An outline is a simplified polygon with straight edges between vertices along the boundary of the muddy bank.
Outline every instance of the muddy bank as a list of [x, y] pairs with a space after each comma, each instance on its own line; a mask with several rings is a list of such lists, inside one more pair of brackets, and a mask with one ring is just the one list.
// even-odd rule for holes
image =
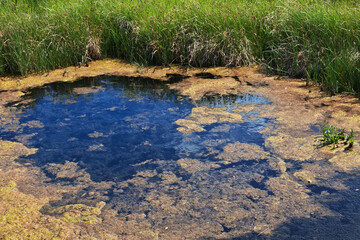
[[[0, 82], [1, 115], [0, 126], [15, 135], [15, 141], [7, 141], [5, 135], [0, 139], [1, 209], [0, 227], [5, 238], [31, 236], [31, 239], [53, 238], [155, 239], [229, 239], [237, 237], [245, 239], [306, 239], [314, 237], [321, 239], [341, 238], [354, 240], [360, 236], [359, 216], [360, 202], [359, 187], [360, 155], [359, 139], [360, 129], [360, 107], [359, 100], [350, 96], [328, 97], [315, 86], [307, 86], [302, 80], [282, 79], [263, 75], [257, 68], [233, 68], [195, 69], [159, 68], [139, 69], [117, 61], [107, 60], [91, 63], [89, 68], [69, 68], [19, 80], [9, 79]], [[50, 162], [39, 167], [26, 157], [35, 154], [39, 150], [30, 147], [31, 139], [45, 127], [45, 123], [33, 121], [22, 122], [21, 115], [27, 109], [17, 106], [36, 104], [36, 99], [21, 98], [29, 92], [28, 88], [58, 81], [74, 81], [78, 78], [101, 75], [114, 76], [146, 77], [164, 82], [172, 90], [176, 90], [182, 98], [187, 98], [194, 106], [188, 114], [172, 123], [184, 139], [179, 148], [185, 149], [184, 157], [177, 159], [151, 159], [130, 164], [136, 171], [126, 179], [94, 180], [93, 172], [81, 162], [65, 161], [61, 163]], [[356, 137], [353, 149], [348, 150], [343, 145], [334, 150], [321, 146], [319, 129], [323, 121], [348, 129], [353, 129]], [[252, 135], [261, 137], [260, 143], [232, 141], [220, 134], [234, 131], [233, 124], [251, 124]], [[111, 157], [102, 139], [111, 138], [111, 133], [94, 131], [87, 135], [93, 142], [86, 150], [102, 156], [105, 162]], [[131, 128], [141, 131], [151, 129], [146, 112], [125, 120]], [[74, 88], [74, 96], [90, 96], [105, 90], [97, 86]], [[145, 97], [126, 92], [134, 102]], [[75, 103], [79, 99], [75, 97], [64, 100], [64, 105]], [[194, 142], [202, 148], [196, 154], [192, 154]], [[117, 105], [106, 110], [114, 113], [120, 109]], [[201, 138], [205, 133], [215, 138], [205, 140]], [[151, 146], [151, 142], [143, 141], [140, 146]], [[34, 129], [33, 134], [26, 134], [29, 128]], [[77, 140], [68, 138], [69, 142], [75, 144]], [[128, 158], [142, 154], [135, 152]], [[180, 111], [174, 107], [168, 111]], [[66, 127], [66, 120], [60, 123]]]

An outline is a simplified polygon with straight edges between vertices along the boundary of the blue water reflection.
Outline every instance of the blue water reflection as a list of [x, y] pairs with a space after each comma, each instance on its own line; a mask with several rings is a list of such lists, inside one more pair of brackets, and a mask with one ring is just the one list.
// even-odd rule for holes
[[[207, 139], [223, 139], [222, 143], [216, 146], [216, 150], [221, 150], [227, 143], [240, 142], [263, 144], [262, 136], [258, 133], [269, 120], [260, 118], [243, 123], [222, 123], [205, 126], [206, 132], [195, 133], [186, 137], [181, 133], [177, 131], [178, 126], [174, 122], [179, 119], [186, 118], [195, 106], [206, 106], [211, 108], [222, 107], [227, 107], [228, 111], [236, 108], [238, 104], [269, 104], [269, 100], [257, 95], [219, 95], [205, 96], [200, 100], [195, 102], [185, 96], [181, 96], [175, 91], [168, 88], [167, 84], [161, 81], [148, 78], [112, 77], [82, 79], [73, 83], [56, 83], [32, 90], [24, 99], [33, 100], [18, 104], [23, 110], [21, 117], [21, 122], [38, 121], [43, 124], [44, 128], [23, 128], [21, 134], [37, 133], [31, 140], [31, 146], [39, 149], [38, 153], [28, 157], [38, 165], [42, 166], [48, 163], [63, 163], [67, 161], [78, 162], [80, 166], [86, 169], [93, 181], [114, 180], [123, 180], [132, 176], [136, 171], [135, 165], [148, 160], [176, 160], [183, 157], [197, 157], [206, 156], [207, 161], [215, 157], [207, 153], [207, 147], [203, 144]], [[2, 135], [9, 139], [13, 138], [17, 133], [10, 133], [2, 128]], [[227, 127], [228, 131], [215, 131], [223, 125]], [[146, 166], [151, 168], [151, 163]]]

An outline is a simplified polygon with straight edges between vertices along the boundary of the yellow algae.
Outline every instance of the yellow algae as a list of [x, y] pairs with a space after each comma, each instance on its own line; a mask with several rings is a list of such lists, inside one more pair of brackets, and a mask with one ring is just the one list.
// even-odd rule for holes
[[101, 209], [105, 206], [105, 202], [100, 202], [97, 207], [93, 207], [87, 206], [83, 204], [71, 204], [63, 206], [57, 207], [52, 207], [48, 205], [44, 206], [42, 209], [42, 211], [52, 215], [61, 216], [61, 220], [65, 222], [74, 223], [81, 223], [79, 222], [91, 224], [100, 223], [102, 222], [102, 220], [99, 216], [101, 213]]
[[33, 154], [34, 154], [38, 151], [37, 150], [36, 148], [28, 148], [21, 143], [8, 141], [4, 141], [0, 140], [0, 159], [4, 160], [7, 158], [14, 159], [20, 156], [27, 156]]
[[[336, 168], [342, 171], [348, 172], [359, 171], [360, 169], [360, 151], [358, 146], [356, 146], [356, 149], [349, 151], [342, 152], [336, 155], [330, 159], [329, 160]], [[359, 143], [357, 142], [354, 144], [358, 145]]]
[[139, 172], [135, 175], [137, 176], [146, 177], [150, 178], [156, 176], [158, 174], [156, 170], [146, 170], [144, 171]]
[[30, 240], [43, 239], [85, 239], [89, 237], [85, 232], [81, 232], [79, 227], [71, 225], [52, 217], [44, 215], [39, 211], [48, 200], [49, 199], [39, 199], [31, 195], [20, 193], [16, 187], [16, 183], [10, 180], [9, 182], [0, 184], [0, 239], [26, 239]]
[[227, 111], [226, 108], [211, 108], [204, 106], [200, 107], [192, 108], [192, 113], [185, 119], [180, 119], [175, 122], [175, 124], [179, 125], [178, 131], [184, 133], [182, 134], [188, 135], [194, 132], [201, 132], [206, 130], [202, 127], [205, 125], [208, 125], [216, 123], [222, 123], [226, 122], [231, 123], [241, 123], [243, 122], [241, 114], [232, 113]]
[[193, 174], [199, 171], [207, 171], [214, 168], [218, 168], [221, 166], [218, 164], [208, 162], [204, 162], [194, 159], [182, 158], [184, 159], [179, 159], [177, 162], [180, 166], [182, 168], [188, 172]]
[[162, 180], [162, 183], [165, 184], [171, 184], [176, 183], [182, 180], [182, 178], [181, 177], [177, 177], [173, 172], [169, 171], [165, 171], [158, 175]]
[[206, 146], [210, 147], [214, 147], [222, 144], [226, 142], [226, 140], [224, 139], [210, 139], [206, 140], [202, 143]]
[[[276, 197], [272, 201], [268, 209], [270, 213], [268, 214], [274, 214], [283, 216], [285, 212], [294, 216], [305, 215], [310, 214], [316, 211], [319, 215], [326, 216], [330, 216], [335, 214], [322, 205], [315, 202], [310, 198], [308, 194], [310, 191], [302, 185], [294, 181], [289, 178], [277, 178], [271, 178], [267, 181], [268, 189], [272, 191]], [[288, 212], [290, 208], [292, 212]]]
[[189, 135], [193, 133], [194, 132], [202, 132], [206, 130], [202, 127], [196, 122], [192, 120], [186, 119], [180, 119], [175, 122], [175, 124], [176, 124], [183, 127], [176, 128], [178, 129], [177, 130], [185, 135]]
[[266, 148], [270, 149], [271, 152], [275, 153], [284, 159], [290, 159], [299, 161], [303, 161], [308, 160], [316, 156], [316, 149], [317, 145], [315, 145], [314, 140], [311, 136], [307, 138], [297, 138], [281, 133], [277, 134], [279, 135], [271, 136], [265, 139], [265, 144]]
[[72, 178], [76, 178], [87, 175], [87, 173], [77, 165], [79, 164], [75, 162], [64, 161], [66, 162], [64, 164], [60, 164], [50, 163], [46, 168], [47, 171], [55, 176], [56, 179], [60, 179], [65, 178], [69, 179]]
[[282, 174], [285, 174], [287, 169], [285, 161], [279, 158], [278, 159], [278, 163], [280, 170]]
[[254, 104], [246, 104], [244, 105], [237, 105], [237, 108], [236, 108], [232, 110], [231, 111], [231, 112], [236, 113], [247, 113], [251, 111], [257, 111], [260, 109], [258, 108], [263, 108], [263, 106], [262, 105]]
[[285, 161], [283, 159], [279, 158], [275, 158], [273, 159], [269, 159], [269, 162], [268, 160], [270, 167], [271, 167], [280, 171], [281, 173], [280, 178], [287, 178], [288, 176], [287, 169], [287, 165]]
[[108, 59], [104, 60], [96, 61], [89, 63], [89, 67], [70, 67], [59, 69], [40, 75], [36, 74], [25, 77], [17, 78], [5, 77], [0, 83], [0, 90], [23, 90], [29, 88], [41, 86], [45, 84], [54, 82], [63, 81], [65, 82], [70, 81], [74, 81], [79, 78], [84, 77], [94, 77], [100, 75], [106, 74], [113, 75], [137, 75], [136, 67], [119, 60], [113, 60]]
[[222, 153], [217, 156], [216, 158], [224, 160], [226, 162], [230, 162], [232, 163], [241, 161], [246, 160], [244, 161], [253, 160], [259, 160], [268, 158], [269, 153], [264, 151], [261, 147], [255, 144], [249, 144], [237, 142], [233, 143], [235, 144], [230, 143], [225, 146]]
[[241, 115], [229, 112], [228, 112], [226, 108], [211, 108], [204, 106], [200, 107], [192, 108], [192, 112], [188, 117], [192, 119], [202, 125], [209, 125], [215, 123], [221, 123], [225, 122], [234, 123], [241, 123], [242, 119]]
[[233, 78], [225, 77], [218, 79], [205, 79], [195, 78], [191, 78], [185, 79], [181, 82], [170, 85], [170, 89], [175, 89], [179, 91], [181, 95], [189, 96], [193, 100], [199, 100], [206, 94], [219, 94], [224, 95], [232, 93], [235, 94], [237, 93], [237, 89], [239, 88], [241, 84]]

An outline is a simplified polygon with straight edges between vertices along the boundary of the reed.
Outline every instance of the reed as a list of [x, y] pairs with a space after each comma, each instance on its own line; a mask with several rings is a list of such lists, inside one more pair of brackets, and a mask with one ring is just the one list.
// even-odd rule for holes
[[198, 0], [82, 0], [0, 0], [0, 74], [18, 74], [25, 75], [78, 64], [101, 58], [118, 58], [144, 65], [166, 65], [177, 64], [185, 66], [205, 67], [216, 66], [237, 66], [253, 64], [260, 64], [273, 73], [302, 78], [318, 83], [331, 94], [342, 92], [360, 93], [360, 5], [355, 1], [336, 0], [331, 1], [317, 0], [228, 0], [224, 1], [214, 0], [203, 1]]

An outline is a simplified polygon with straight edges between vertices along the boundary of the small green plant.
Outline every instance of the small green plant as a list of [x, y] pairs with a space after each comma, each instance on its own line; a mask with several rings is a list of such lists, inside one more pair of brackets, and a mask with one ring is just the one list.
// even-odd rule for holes
[[346, 145], [349, 144], [348, 148], [352, 147], [354, 143], [353, 136], [354, 138], [353, 131], [352, 129], [349, 135], [345, 135], [345, 129], [343, 128], [337, 128], [336, 126], [328, 124], [324, 120], [324, 125], [323, 123], [321, 131], [323, 134], [323, 138], [319, 141], [322, 141], [325, 146], [333, 144], [333, 148], [335, 149], [341, 140], [345, 146]]
[[353, 130], [351, 130], [350, 135], [346, 137], [346, 139], [344, 143], [347, 144], [349, 143], [349, 147], [350, 149], [353, 145], [354, 143], [353, 136], [354, 138], [353, 131]]

